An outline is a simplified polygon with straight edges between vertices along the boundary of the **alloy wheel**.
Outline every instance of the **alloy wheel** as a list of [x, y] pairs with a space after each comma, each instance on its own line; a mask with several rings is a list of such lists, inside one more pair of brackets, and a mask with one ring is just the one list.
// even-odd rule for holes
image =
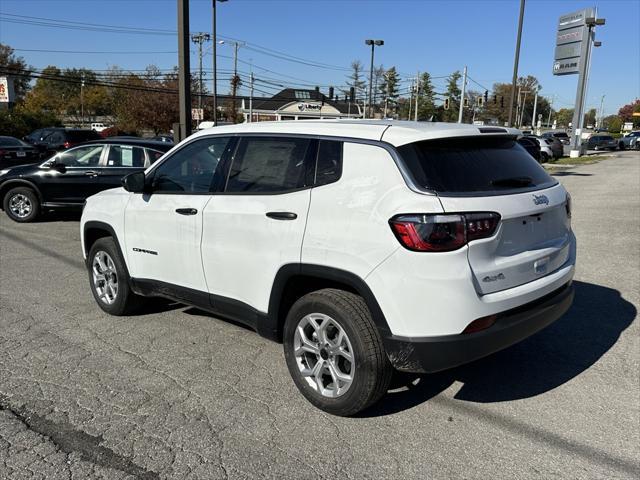
[[335, 398], [342, 396], [348, 391], [353, 381], [355, 370], [355, 366], [353, 350], [350, 340], [341, 325], [334, 319], [324, 314], [318, 313], [313, 313], [303, 317], [297, 325], [294, 337], [294, 354], [300, 373], [309, 386], [324, 397]]
[[118, 291], [118, 279], [115, 264], [110, 255], [104, 251], [98, 251], [94, 256], [92, 263], [92, 273], [93, 285], [99, 299], [106, 304], [110, 305], [114, 303], [117, 297]]
[[18, 218], [23, 219], [29, 216], [33, 210], [33, 206], [31, 201], [25, 194], [18, 193], [9, 198], [9, 208], [13, 215]]

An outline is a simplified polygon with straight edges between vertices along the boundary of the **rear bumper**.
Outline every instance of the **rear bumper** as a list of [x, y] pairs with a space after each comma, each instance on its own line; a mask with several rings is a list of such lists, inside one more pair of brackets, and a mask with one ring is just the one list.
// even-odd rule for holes
[[476, 333], [423, 337], [403, 337], [391, 335], [383, 339], [388, 356], [393, 366], [400, 371], [420, 373], [429, 373], [443, 370], [467, 363], [508, 347], [534, 334], [552, 323], [563, 315], [570, 307], [573, 301], [574, 293], [573, 286], [569, 283], [537, 300], [505, 312], [500, 313], [494, 325], [487, 329]]

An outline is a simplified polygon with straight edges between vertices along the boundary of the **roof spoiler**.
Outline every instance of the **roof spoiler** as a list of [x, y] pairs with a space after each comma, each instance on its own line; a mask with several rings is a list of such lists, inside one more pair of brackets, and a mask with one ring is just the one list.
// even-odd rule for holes
[[479, 127], [480, 134], [481, 133], [508, 133], [507, 129], [495, 127]]

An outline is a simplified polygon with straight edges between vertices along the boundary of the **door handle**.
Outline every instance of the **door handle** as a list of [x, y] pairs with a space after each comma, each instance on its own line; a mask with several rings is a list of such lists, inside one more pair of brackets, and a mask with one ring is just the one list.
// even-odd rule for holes
[[175, 210], [176, 212], [177, 213], [183, 215], [193, 215], [197, 214], [197, 209], [193, 208], [179, 208]]
[[93, 177], [95, 177], [99, 175], [98, 172], [92, 171], [89, 171], [85, 172], [85, 175]]
[[297, 214], [292, 212], [267, 212], [266, 215], [267, 217], [278, 220], [294, 220], [297, 218]]

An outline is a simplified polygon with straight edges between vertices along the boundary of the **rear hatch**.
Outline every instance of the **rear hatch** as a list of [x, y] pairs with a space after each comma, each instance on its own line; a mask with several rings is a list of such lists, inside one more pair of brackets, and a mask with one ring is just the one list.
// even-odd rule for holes
[[493, 236], [468, 243], [468, 259], [479, 294], [491, 293], [528, 283], [551, 273], [565, 264], [570, 254], [570, 207], [565, 189], [555, 180], [510, 136], [481, 136], [424, 141], [403, 146], [398, 149], [418, 184], [437, 193], [446, 213], [496, 212], [501, 216], [500, 225]]

